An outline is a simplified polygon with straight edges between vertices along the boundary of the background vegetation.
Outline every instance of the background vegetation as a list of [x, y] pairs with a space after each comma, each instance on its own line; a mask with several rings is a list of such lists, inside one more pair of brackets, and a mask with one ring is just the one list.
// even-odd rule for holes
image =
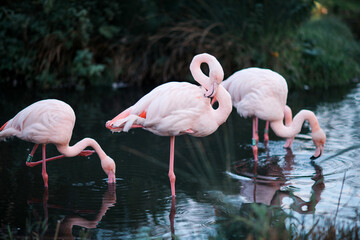
[[[198, 0], [167, 1], [163, 0], [124, 1], [96, 0], [81, 1], [69, 0], [58, 1], [51, 0], [27, 0], [23, 1], [8, 1], [0, 7], [0, 84], [10, 86], [21, 86], [43, 88], [76, 87], [81, 89], [90, 85], [110, 85], [114, 82], [122, 82], [138, 86], [176, 80], [192, 80], [188, 67], [193, 55], [202, 52], [207, 52], [217, 57], [223, 66], [226, 78], [235, 71], [247, 67], [254, 66], [272, 68], [286, 77], [291, 88], [326, 88], [347, 84], [356, 78], [360, 72], [360, 48], [353, 35], [359, 36], [358, 25], [360, 4], [353, 0], [341, 1], [325, 0], [320, 2], [324, 5], [314, 4], [313, 0], [266, 1], [262, 0], [214, 0], [210, 1]], [[334, 13], [337, 17], [323, 17]], [[345, 23], [352, 27], [353, 33]]]

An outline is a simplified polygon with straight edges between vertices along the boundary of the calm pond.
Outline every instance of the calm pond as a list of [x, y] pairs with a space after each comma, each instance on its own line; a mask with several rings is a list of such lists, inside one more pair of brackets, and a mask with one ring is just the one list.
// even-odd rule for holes
[[[254, 179], [254, 166], [251, 144], [251, 120], [241, 118], [234, 109], [227, 121], [213, 134], [204, 138], [197, 138], [185, 135], [176, 138], [175, 148], [176, 201], [173, 207], [168, 176], [169, 146], [170, 137], [160, 137], [142, 129], [134, 129], [127, 133], [112, 133], [104, 126], [106, 122], [134, 103], [151, 89], [141, 90], [128, 88], [118, 89], [90, 89], [84, 92], [58, 91], [41, 92], [28, 90], [0, 89], [0, 126], [26, 106], [40, 99], [55, 98], [65, 101], [73, 107], [77, 117], [71, 145], [85, 137], [93, 137], [116, 162], [116, 186], [108, 186], [106, 176], [102, 170], [98, 156], [66, 158], [47, 163], [49, 178], [48, 192], [44, 191], [40, 165], [29, 169], [24, 161], [34, 145], [15, 138], [0, 143], [0, 238], [7, 236], [9, 228], [15, 236], [24, 236], [33, 231], [53, 238], [59, 221], [60, 226], [58, 236], [65, 237], [85, 237], [95, 239], [133, 239], [150, 238], [171, 239], [174, 235], [180, 239], [206, 239], [212, 237], [232, 235], [230, 225], [235, 216], [240, 216], [254, 205], [264, 206], [268, 210], [277, 205], [281, 212], [293, 214], [294, 218], [289, 218], [283, 223], [287, 226], [292, 224], [307, 231], [320, 219], [317, 225], [326, 224], [325, 218], [340, 224], [359, 220], [360, 194], [360, 151], [358, 147], [360, 136], [360, 84], [350, 89], [337, 89], [316, 95], [310, 92], [294, 93], [289, 94], [288, 105], [292, 108], [294, 116], [301, 108], [314, 111], [327, 136], [324, 155], [313, 162], [309, 159], [314, 152], [314, 145], [309, 137], [309, 127], [305, 123], [301, 136], [295, 139], [292, 151], [282, 148], [286, 140], [276, 137], [270, 130], [270, 141], [267, 149], [262, 143], [264, 122], [260, 122], [259, 162], [255, 172], [258, 178]], [[49, 145], [47, 149], [48, 156], [59, 155], [54, 145]], [[37, 150], [34, 159], [41, 159], [41, 151]], [[244, 224], [238, 224], [239, 232]]]

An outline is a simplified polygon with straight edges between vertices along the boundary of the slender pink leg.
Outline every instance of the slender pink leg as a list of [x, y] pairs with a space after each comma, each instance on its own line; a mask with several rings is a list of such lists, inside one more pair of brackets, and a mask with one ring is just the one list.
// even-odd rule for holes
[[35, 144], [31, 152], [28, 156], [26, 162], [27, 167], [28, 165], [32, 160], [34, 155], [34, 154], [38, 147], [38, 144]]
[[[29, 153], [28, 159], [26, 163], [26, 166], [31, 167], [38, 166], [36, 165], [42, 164], [43, 160], [38, 161], [34, 162], [31, 162], [34, 152], [35, 152], [34, 149], [36, 150], [37, 146], [38, 145], [35, 145], [33, 150], [30, 154]], [[92, 150], [84, 150], [77, 155], [79, 156], [89, 156], [96, 151]], [[61, 155], [57, 156], [45, 159], [46, 162], [55, 160], [60, 159], [65, 157], [64, 155]], [[35, 147], [36, 146], [36, 149]]]
[[174, 173], [174, 150], [175, 140], [175, 136], [171, 136], [170, 141], [170, 156], [169, 171], [168, 175], [170, 180], [171, 188], [172, 197], [174, 198], [175, 196], [175, 181], [176, 177]]
[[[43, 160], [39, 160], [41, 161], [31, 162], [26, 162], [26, 165], [29, 167], [33, 167], [43, 163]], [[45, 163], [46, 162], [62, 158], [64, 158], [64, 155], [58, 155], [60, 156], [56, 156], [51, 158], [45, 159]]]
[[42, 174], [44, 182], [45, 188], [48, 188], [48, 175], [46, 171], [46, 144], [43, 144], [43, 153], [42, 151], [43, 159], [42, 170]]
[[258, 149], [257, 145], [258, 143], [257, 128], [257, 117], [253, 117], [253, 134], [252, 143], [253, 153], [255, 160], [256, 164], [258, 159], [257, 156]]
[[269, 133], [268, 135], [269, 131], [269, 121], [266, 121], [266, 123], [264, 133], [264, 143], [265, 147], [267, 147], [269, 140]]
[[258, 145], [259, 141], [258, 128], [258, 117], [256, 117], [256, 127], [255, 132], [256, 136], [255, 137]]

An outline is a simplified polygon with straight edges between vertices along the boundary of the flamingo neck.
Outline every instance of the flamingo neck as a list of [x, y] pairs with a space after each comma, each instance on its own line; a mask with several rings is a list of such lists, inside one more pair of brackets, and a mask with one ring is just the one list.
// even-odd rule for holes
[[[215, 57], [212, 56], [208, 54], [199, 54], [194, 57], [190, 65], [190, 70], [194, 79], [202, 86], [207, 90], [211, 89], [216, 81], [219, 85], [223, 79], [224, 75], [223, 70], [220, 64]], [[207, 63], [209, 67], [209, 76], [207, 76], [203, 73], [201, 69], [201, 64], [203, 63]]]
[[219, 107], [213, 111], [215, 112], [214, 117], [219, 125], [225, 122], [232, 110], [232, 105], [231, 96], [222, 85], [219, 85], [218, 88], [217, 93], [215, 96], [216, 100], [218, 101]]
[[67, 145], [57, 145], [57, 147], [58, 151], [64, 155], [66, 157], [73, 157], [79, 155], [79, 153], [87, 147], [91, 147], [95, 150], [99, 157], [102, 162], [107, 156], [100, 146], [94, 139], [89, 138], [85, 138], [83, 139], [72, 146]]
[[310, 124], [310, 125], [312, 133], [316, 132], [320, 130], [320, 127], [317, 119], [315, 115], [312, 111], [306, 110], [302, 110], [293, 118], [293, 122], [289, 126], [285, 126], [282, 120], [277, 121], [273, 121], [270, 123], [273, 130], [277, 136], [285, 138], [289, 138], [293, 137], [300, 132], [303, 124], [306, 119]]

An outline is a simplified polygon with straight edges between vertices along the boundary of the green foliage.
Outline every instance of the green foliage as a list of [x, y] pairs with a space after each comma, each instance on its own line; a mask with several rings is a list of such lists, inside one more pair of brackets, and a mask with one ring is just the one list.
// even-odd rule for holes
[[291, 46], [280, 53], [279, 61], [288, 65], [279, 66], [279, 71], [283, 73], [291, 87], [302, 88], [327, 88], [349, 84], [355, 77], [360, 75], [360, 45], [354, 39], [352, 34], [347, 26], [336, 18], [327, 17], [316, 20], [309, 21], [298, 30], [295, 36], [296, 41]]
[[92, 62], [93, 54], [87, 49], [83, 49], [85, 50], [78, 50], [75, 57], [73, 61], [72, 70], [72, 74], [73, 76], [77, 76], [78, 79], [82, 79], [88, 84], [96, 85], [99, 84], [97, 80], [101, 79], [101, 73], [104, 71], [105, 67], [103, 64], [93, 64]]
[[82, 87], [88, 83], [103, 83], [94, 79], [100, 76], [106, 66], [100, 63], [96, 63], [92, 53], [89, 48], [94, 31], [94, 26], [88, 9], [86, 3], [82, 4], [75, 1], [59, 1], [49, 0], [47, 1], [34, 1], [12, 2], [5, 5], [0, 8], [0, 34], [1, 38], [0, 43], [0, 67], [1, 83], [7, 83], [10, 85], [25, 85], [29, 87], [34, 86], [42, 88], [52, 88], [78, 86]]
[[[290, 77], [292, 87], [320, 86], [329, 72], [334, 72], [333, 68], [340, 68], [339, 73], [343, 78], [355, 78], [356, 71], [346, 72], [344, 59], [326, 59], [335, 51], [329, 52], [315, 39], [322, 36], [310, 33], [312, 28], [326, 33], [332, 23], [321, 25], [308, 22], [297, 34], [297, 29], [309, 19], [313, 5], [313, 0], [274, 0], [270, 1], [260, 0], [213, 0], [209, 1], [199, 0], [166, 1], [162, 0], [136, 1], [130, 2], [103, 0], [77, 1], [73, 0], [55, 1], [56, 0], [34, 1], [9, 1], [0, 7], [0, 84], [45, 88], [74, 87], [83, 88], [89, 85], [109, 84], [120, 80], [134, 85], [157, 84], [172, 80], [192, 80], [188, 67], [192, 57], [201, 52], [207, 52], [217, 57], [223, 66], [226, 76], [242, 68], [253, 66], [272, 68]], [[309, 61], [298, 59], [315, 57], [324, 56], [313, 68], [307, 65]], [[342, 56], [352, 59], [355, 53], [344, 51]], [[340, 40], [341, 35], [330, 44], [335, 46]], [[314, 79], [315, 83], [308, 83], [302, 79]], [[300, 43], [294, 44], [296, 37], [301, 38]], [[332, 82], [321, 87], [328, 87], [338, 82]], [[305, 66], [310, 69], [297, 69]]]

